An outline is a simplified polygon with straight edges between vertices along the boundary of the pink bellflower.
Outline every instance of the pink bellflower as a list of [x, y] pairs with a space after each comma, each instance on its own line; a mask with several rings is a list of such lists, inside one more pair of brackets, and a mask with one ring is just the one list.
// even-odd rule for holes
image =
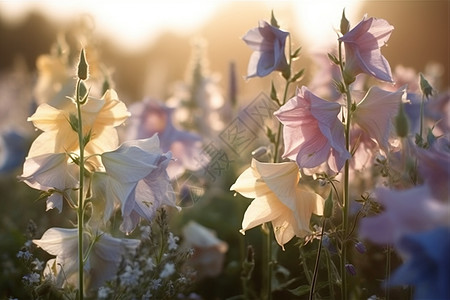
[[278, 110], [274, 114], [284, 126], [283, 131], [285, 148], [283, 157], [291, 159], [296, 161], [300, 168], [314, 168], [326, 162], [333, 172], [339, 172], [344, 165], [346, 160], [351, 157], [345, 146], [344, 126], [337, 116], [341, 109], [340, 103], [329, 102], [318, 97], [310, 91], [305, 86], [297, 90], [297, 94]]
[[360, 73], [366, 73], [382, 81], [393, 82], [393, 79], [390, 66], [388, 62], [382, 54], [380, 48], [386, 44], [394, 28], [385, 19], [368, 18], [364, 16], [363, 20], [351, 30], [338, 39], [344, 43], [346, 60], [345, 65], [345, 70], [346, 74], [353, 77]]
[[250, 58], [247, 74], [247, 78], [256, 77], [264, 77], [275, 71], [285, 71], [288, 67], [285, 52], [286, 39], [289, 33], [281, 30], [264, 21], [260, 21], [259, 26], [248, 31], [243, 38], [244, 42], [254, 51]]

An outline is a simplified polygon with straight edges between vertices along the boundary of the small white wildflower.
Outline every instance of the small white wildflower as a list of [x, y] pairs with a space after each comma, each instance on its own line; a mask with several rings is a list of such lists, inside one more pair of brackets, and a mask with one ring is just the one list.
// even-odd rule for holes
[[23, 276], [22, 278], [26, 283], [30, 284], [39, 283], [40, 281], [40, 274], [33, 272], [33, 273]]
[[152, 299], [152, 295], [150, 291], [149, 290], [142, 296], [142, 300], [148, 300]]
[[172, 232], [169, 232], [168, 243], [168, 247], [169, 251], [176, 250], [178, 246], [177, 242], [179, 241], [179, 237], [175, 236], [174, 236]]
[[36, 258], [30, 263], [33, 265], [33, 270], [39, 271], [43, 270], [43, 268], [44, 262], [39, 260], [40, 259]]
[[108, 287], [103, 287], [103, 286], [99, 288], [98, 291], [97, 295], [98, 299], [107, 299], [111, 293], [113, 291]]
[[32, 256], [32, 254], [27, 250], [25, 251], [20, 251], [17, 253], [17, 257], [20, 258], [22, 258], [26, 260], [30, 259]]
[[145, 225], [140, 227], [141, 235], [141, 239], [149, 239], [151, 232], [151, 227], [147, 225]]
[[33, 243], [32, 244], [32, 240], [27, 240], [24, 244], [25, 247], [30, 248]]
[[172, 263], [169, 263], [165, 264], [164, 268], [160, 274], [160, 278], [166, 278], [170, 276], [175, 273], [175, 265]]
[[161, 285], [161, 281], [163, 280], [159, 279], [153, 279], [155, 280], [151, 280], [150, 285], [150, 290], [157, 290]]
[[152, 271], [154, 269], [155, 265], [152, 258], [150, 257], [151, 258], [147, 258], [146, 261], [146, 265], [145, 270], [148, 271]]
[[15, 298], [9, 297], [8, 300], [18, 300], [18, 298]]
[[126, 286], [133, 286], [137, 285], [140, 277], [143, 273], [137, 264], [134, 264], [132, 268], [130, 265], [126, 265], [125, 271], [124, 273], [120, 275], [120, 279], [121, 285]]

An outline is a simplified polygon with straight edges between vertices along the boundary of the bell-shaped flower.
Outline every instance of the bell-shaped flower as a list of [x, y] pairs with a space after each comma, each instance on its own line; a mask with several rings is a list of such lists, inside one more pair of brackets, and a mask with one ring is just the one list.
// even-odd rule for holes
[[450, 259], [449, 255], [450, 249], [450, 228], [448, 227], [440, 227], [427, 231], [419, 233], [405, 235], [398, 244], [398, 250], [405, 259], [405, 263], [395, 270], [386, 284], [389, 286], [410, 285], [414, 287], [414, 299], [449, 299], [450, 295], [450, 287], [448, 283], [450, 280]]
[[406, 234], [424, 231], [440, 226], [444, 225], [448, 226], [450, 218], [450, 207], [448, 203], [443, 203], [435, 199], [427, 185], [422, 185], [406, 190], [391, 190], [384, 188], [379, 188], [375, 190], [375, 199], [384, 207], [384, 211], [378, 215], [361, 219], [359, 234], [362, 238], [366, 238], [377, 244], [396, 244], [402, 236]]
[[29, 145], [27, 137], [22, 133], [16, 130], [8, 130], [0, 133], [0, 174], [7, 174], [14, 171], [21, 166], [24, 162]]
[[425, 183], [430, 187], [431, 192], [435, 198], [445, 202], [450, 198], [450, 136], [444, 136], [439, 138], [433, 143], [429, 149], [416, 148], [416, 152], [418, 164], [419, 172]]
[[275, 163], [262, 163], [253, 159], [250, 167], [241, 174], [230, 188], [230, 190], [235, 191], [247, 198], [255, 198], [246, 210], [242, 224], [242, 233], [252, 228], [267, 222], [272, 222], [274, 230], [275, 237], [279, 245], [283, 247], [288, 242], [295, 236], [300, 237], [306, 236], [310, 231], [310, 219], [312, 214], [322, 215], [323, 211], [323, 198], [315, 193], [306, 190], [298, 186], [300, 176], [299, 169], [295, 162]]
[[286, 39], [289, 33], [281, 30], [264, 21], [260, 21], [259, 26], [248, 31], [242, 39], [254, 52], [252, 54], [248, 65], [247, 78], [256, 77], [254, 76], [263, 77], [268, 75], [274, 71], [285, 71], [288, 67], [285, 52]]
[[386, 20], [373, 18], [368, 18], [364, 16], [363, 20], [348, 32], [338, 39], [343, 42], [345, 47], [345, 73], [350, 76], [355, 76], [360, 73], [366, 73], [380, 80], [389, 82], [393, 81], [391, 69], [389, 63], [381, 53], [380, 48], [386, 44], [394, 28]]
[[53, 191], [47, 200], [47, 210], [56, 208], [61, 212], [63, 204], [63, 196], [70, 197], [70, 195], [67, 191], [78, 187], [78, 182], [77, 177], [78, 167], [73, 163], [69, 163], [67, 153], [59, 153], [51, 154], [44, 154], [34, 157], [30, 157], [26, 158], [23, 168], [23, 174], [19, 176], [19, 179], [23, 181], [30, 187], [43, 191]]
[[183, 174], [187, 170], [195, 171], [200, 169], [203, 165], [199, 163], [202, 148], [201, 137], [197, 134], [176, 128], [172, 121], [174, 109], [170, 108], [166, 105], [150, 99], [133, 104], [130, 108], [132, 115], [126, 136], [126, 139], [142, 139], [150, 137], [157, 133], [160, 141], [161, 151], [166, 152], [170, 151], [173, 155], [174, 159], [170, 161], [167, 170], [170, 178], [175, 178]]
[[285, 149], [282, 157], [296, 160], [300, 168], [314, 168], [327, 161], [329, 168], [338, 173], [345, 163], [345, 161], [351, 157], [345, 146], [344, 126], [337, 116], [341, 109], [340, 104], [324, 100], [316, 96], [305, 87], [297, 90], [297, 95], [291, 99], [273, 114], [284, 124], [283, 132]]
[[[118, 135], [115, 127], [120, 125], [128, 118], [129, 114], [124, 103], [119, 100], [115, 90], [107, 90], [101, 99], [89, 98], [86, 104], [82, 105], [81, 110], [84, 136], [90, 135], [90, 139], [85, 148], [85, 156], [99, 154], [116, 148], [118, 144]], [[37, 128], [43, 131], [35, 140], [31, 146], [28, 156], [31, 157], [49, 153], [70, 152], [75, 152], [79, 151], [78, 133], [71, 126], [70, 121], [77, 118], [77, 109], [75, 104], [70, 100], [67, 99], [63, 109], [58, 109], [44, 103], [39, 106], [34, 114], [28, 118]], [[95, 162], [96, 158], [91, 161]]]
[[352, 121], [368, 134], [368, 136], [377, 142], [380, 148], [387, 152], [389, 149], [389, 139], [393, 128], [393, 118], [398, 114], [400, 104], [404, 95], [404, 90], [403, 88], [395, 92], [385, 91], [375, 86], [370, 88], [365, 96], [357, 105], [355, 110], [352, 115]]
[[[84, 267], [86, 287], [85, 293], [96, 289], [115, 276], [120, 263], [125, 255], [134, 253], [140, 242], [140, 240], [115, 238], [105, 233], [100, 233], [94, 234], [85, 232], [83, 242], [85, 254], [91, 243], [94, 243], [90, 251], [85, 259]], [[78, 286], [78, 229], [56, 228], [49, 228], [41, 238], [32, 242], [50, 254], [57, 256], [48, 262], [44, 274], [51, 278], [57, 286], [61, 287], [67, 285]]]
[[[127, 141], [114, 151], [106, 152], [101, 155], [101, 159], [106, 171], [107, 181], [105, 185], [106, 191], [105, 193], [107, 201], [106, 206], [106, 211], [110, 213], [117, 202], [121, 207], [123, 222], [121, 226], [121, 230], [128, 233], [134, 230], [141, 217], [150, 220], [152, 219], [156, 210], [163, 205], [175, 206], [175, 198], [166, 169], [171, 157], [170, 153], [163, 153], [159, 147], [159, 141], [157, 135], [147, 139]], [[110, 217], [108, 214], [104, 214], [106, 219]]]

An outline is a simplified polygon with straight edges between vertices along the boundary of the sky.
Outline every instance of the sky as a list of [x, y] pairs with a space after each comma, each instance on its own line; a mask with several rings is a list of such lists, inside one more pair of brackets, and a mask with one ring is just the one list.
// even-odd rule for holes
[[[13, 22], [20, 21], [30, 10], [35, 9], [58, 21], [63, 21], [81, 14], [86, 13], [94, 18], [97, 32], [106, 34], [127, 47], [134, 48], [146, 45], [149, 41], [156, 39], [162, 30], [173, 30], [180, 34], [190, 34], [207, 22], [224, 5], [234, 1], [219, 0], [207, 1], [175, 1], [171, 0], [161, 1], [151, 1], [131, 0], [125, 1], [111, 0], [107, 1], [103, 0], [88, 1], [84, 0], [67, 0], [63, 1], [49, 0], [32, 1], [28, 0], [0, 0], [0, 14], [7, 20]], [[294, 4], [297, 26], [306, 29], [304, 33], [314, 44], [319, 44], [326, 39], [324, 35], [331, 38], [335, 38], [335, 33], [330, 29], [339, 25], [326, 20], [339, 20], [336, 16], [336, 12], [346, 7], [348, 18], [353, 18], [352, 14], [357, 13], [357, 0], [299, 0], [295, 1], [252, 1], [256, 3], [265, 3], [269, 8], [278, 7], [289, 4]], [[232, 22], [236, 16], [230, 17]]]

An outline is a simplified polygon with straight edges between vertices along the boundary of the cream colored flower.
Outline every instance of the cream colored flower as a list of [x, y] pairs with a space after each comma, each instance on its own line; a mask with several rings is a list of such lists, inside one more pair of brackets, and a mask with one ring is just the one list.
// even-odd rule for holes
[[310, 232], [309, 224], [312, 213], [321, 215], [323, 211], [323, 207], [324, 199], [319, 195], [304, 189], [298, 186], [300, 175], [298, 167], [295, 162], [275, 163], [262, 163], [253, 159], [250, 167], [241, 174], [230, 189], [238, 192], [245, 197], [254, 199], [245, 212], [241, 231], [243, 234], [247, 230], [267, 222], [272, 222], [274, 230], [275, 237], [279, 245], [283, 247], [288, 242], [295, 236], [299, 237], [303, 237]]
[[[90, 131], [91, 137], [85, 148], [85, 155], [99, 154], [114, 149], [118, 146], [118, 135], [115, 127], [121, 124], [130, 116], [124, 103], [119, 100], [117, 94], [114, 90], [108, 90], [101, 99], [89, 98], [86, 104], [81, 107], [82, 116], [83, 133], [85, 137]], [[79, 152], [78, 134], [72, 127], [69, 121], [77, 117], [77, 109], [75, 104], [71, 100], [67, 100], [63, 108], [58, 109], [44, 103], [39, 106], [36, 111], [28, 120], [33, 122], [34, 126], [44, 132], [36, 138], [31, 147], [27, 157], [32, 157], [48, 153]]]

